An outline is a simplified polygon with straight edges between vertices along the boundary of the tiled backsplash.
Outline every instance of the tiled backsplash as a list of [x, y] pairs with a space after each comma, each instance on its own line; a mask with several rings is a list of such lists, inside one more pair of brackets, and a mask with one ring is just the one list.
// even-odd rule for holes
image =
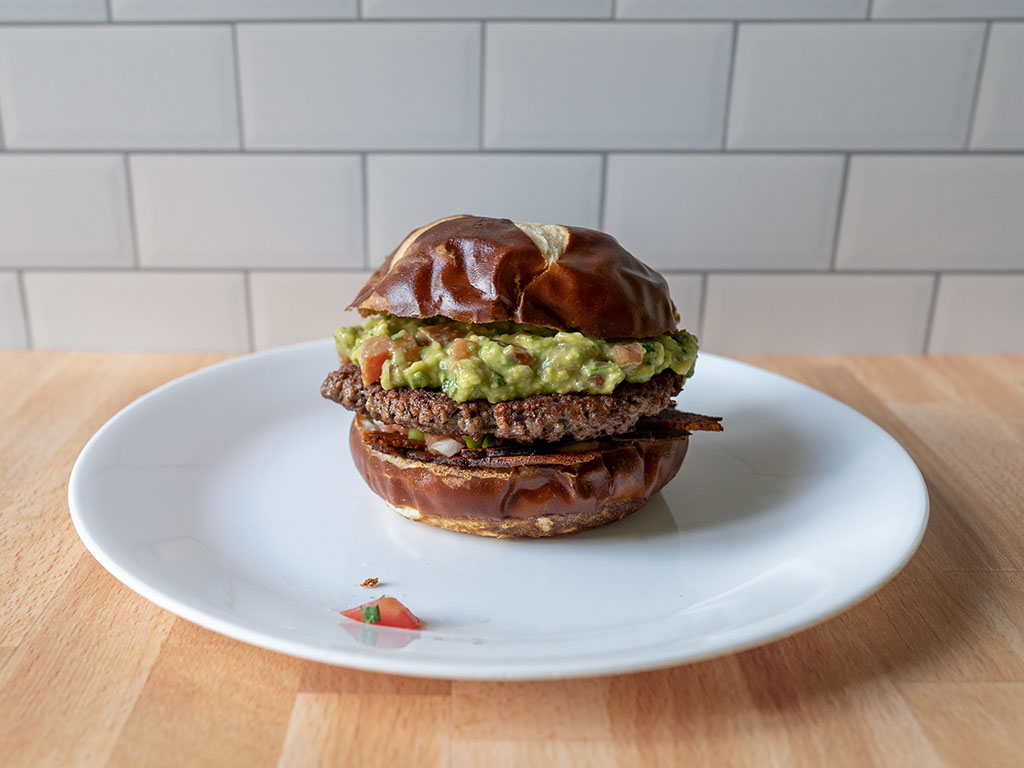
[[245, 351], [328, 335], [335, 325], [356, 319], [343, 308], [372, 270], [411, 228], [444, 215], [465, 212], [603, 228], [667, 276], [684, 322], [710, 350], [727, 353], [1024, 352], [1024, 0], [0, 0], [0, 346]]

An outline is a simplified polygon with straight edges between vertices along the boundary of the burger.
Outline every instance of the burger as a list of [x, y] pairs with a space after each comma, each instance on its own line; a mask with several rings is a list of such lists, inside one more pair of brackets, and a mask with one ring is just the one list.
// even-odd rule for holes
[[721, 431], [720, 419], [675, 410], [673, 401], [694, 371], [698, 340], [678, 326], [678, 315], [664, 279], [625, 250], [612, 236], [591, 229], [463, 215], [441, 219], [411, 232], [365, 284], [351, 305], [366, 319], [361, 325], [339, 328], [334, 334], [340, 365], [322, 384], [321, 395], [356, 413], [349, 433], [354, 464], [370, 488], [404, 517], [441, 527], [484, 536], [548, 536], [569, 533], [616, 521], [641, 507], [679, 471], [693, 430]]

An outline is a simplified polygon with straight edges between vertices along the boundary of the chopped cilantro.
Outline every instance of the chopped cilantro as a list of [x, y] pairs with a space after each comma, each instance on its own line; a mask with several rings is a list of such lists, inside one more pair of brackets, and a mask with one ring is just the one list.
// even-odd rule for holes
[[380, 623], [381, 619], [379, 606], [375, 605], [365, 605], [361, 607], [362, 615], [362, 621], [365, 623]]

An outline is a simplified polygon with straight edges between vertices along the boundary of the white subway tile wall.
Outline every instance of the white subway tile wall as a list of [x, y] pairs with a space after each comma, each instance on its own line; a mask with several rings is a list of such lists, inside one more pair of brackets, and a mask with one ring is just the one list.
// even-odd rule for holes
[[345, 309], [372, 273], [368, 271], [350, 272], [251, 272], [250, 281], [254, 348], [258, 350], [301, 341], [329, 337], [338, 325], [359, 323], [361, 319], [357, 311]]
[[728, 138], [729, 148], [780, 149], [953, 149], [962, 147], [966, 139], [984, 34], [982, 24], [863, 24], [770, 24], [741, 26], [737, 47]]
[[604, 223], [628, 250], [658, 269], [734, 269], [829, 269], [844, 162], [840, 155], [789, 156], [785, 155], [610, 155], [608, 165]]
[[145, 267], [220, 268], [271, 267], [362, 267], [363, 259], [362, 169], [358, 157], [338, 155], [234, 155], [133, 156], [130, 163], [141, 266]]
[[974, 19], [1024, 17], [1024, 0], [874, 0], [872, 14], [872, 18], [925, 19], [930, 18], [953, 19], [969, 18]]
[[338, 24], [312, 25], [241, 25], [238, 30], [240, 75], [246, 146], [250, 148], [377, 149], [431, 149], [476, 147], [479, 133], [479, 81], [481, 46], [479, 25], [470, 23], [432, 24]]
[[799, 354], [920, 353], [926, 337], [928, 309], [932, 299], [934, 278], [922, 275], [732, 275], [714, 274], [708, 280], [703, 336], [706, 348], [726, 354]]
[[940, 278], [934, 317], [928, 350], [935, 353], [985, 353], [1020, 352], [1024, 325], [1019, 319], [1024, 303], [1024, 275], [961, 275], [949, 274]]
[[493, 25], [487, 29], [487, 55], [485, 63], [484, 145], [489, 148], [717, 148], [720, 144], [726, 101], [732, 28], [723, 24], [704, 24], [510, 23]]
[[329, 336], [335, 326], [357, 319], [345, 308], [367, 276], [409, 231], [435, 218], [462, 212], [603, 228], [666, 275], [684, 326], [701, 334], [703, 348], [724, 353], [1024, 352], [1024, 0], [257, 0], [0, 0], [0, 347], [245, 351]]
[[870, 0], [617, 0], [617, 18], [657, 19], [741, 19], [748, 20], [771, 19], [865, 19]]
[[231, 30], [224, 26], [177, 26], [125, 27], [95, 25], [51, 27], [0, 27], [0, 102], [7, 149], [132, 149], [235, 148], [239, 142]]
[[27, 336], [18, 277], [15, 272], [0, 272], [0, 347], [13, 348], [22, 348], [27, 346]]
[[362, 0], [363, 16], [369, 18], [398, 18], [405, 19], [428, 18], [478, 18], [483, 19], [506, 18], [610, 18], [613, 0]]
[[1011, 157], [999, 155], [930, 157], [916, 155], [855, 157], [851, 160], [837, 261], [839, 269], [958, 270], [1011, 269], [1022, 267], [1024, 241], [1024, 156]]
[[28, 316], [35, 346], [42, 348], [133, 350], [171, 349], [194, 351], [243, 352], [249, 347], [244, 276], [239, 274], [178, 272], [174, 273], [120, 272], [29, 272], [24, 277]]
[[125, 161], [120, 155], [58, 155], [14, 154], [0, 152], [0, 266], [22, 268], [45, 267], [132, 267], [133, 257]]
[[1010, 150], [1024, 146], [1024, 23], [994, 24], [991, 30], [986, 61], [978, 101], [971, 140], [972, 149], [1006, 149]]
[[181, 20], [222, 20], [226, 21], [266, 19], [348, 19], [357, 17], [357, 0], [110, 0], [111, 12], [115, 21], [141, 20], [154, 21]]
[[106, 0], [0, 0], [0, 22], [44, 22], [89, 21], [102, 21], [107, 19]]

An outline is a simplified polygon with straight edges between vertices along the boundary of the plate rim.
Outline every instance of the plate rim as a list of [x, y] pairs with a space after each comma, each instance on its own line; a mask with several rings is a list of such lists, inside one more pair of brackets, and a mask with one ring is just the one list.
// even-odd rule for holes
[[896, 559], [839, 604], [774, 632], [762, 633], [750, 639], [727, 642], [707, 651], [690, 652], [654, 661], [601, 663], [609, 654], [592, 654], [567, 669], [565, 659], [532, 660], [528, 669], [519, 669], [522, 661], [425, 660], [412, 656], [349, 653], [344, 649], [321, 648], [228, 620], [169, 594], [132, 573], [100, 545], [83, 516], [80, 486], [90, 455], [111, 430], [145, 402], [182, 383], [226, 367], [249, 364], [254, 360], [294, 353], [327, 345], [329, 337], [235, 356], [188, 372], [154, 388], [119, 409], [88, 439], [75, 460], [68, 482], [68, 508], [76, 532], [93, 558], [123, 585], [157, 606], [189, 622], [247, 644], [310, 661], [396, 675], [435, 679], [492, 681], [569, 679], [629, 674], [684, 665], [730, 655], [781, 640], [821, 624], [862, 603], [892, 581], [913, 557], [924, 538], [930, 516], [930, 496], [921, 470], [900, 441], [866, 415], [826, 393], [781, 374], [723, 355], [702, 351], [701, 357], [723, 361], [787, 383], [822, 397], [866, 423], [901, 452], [912, 475], [922, 503], [917, 526]]

